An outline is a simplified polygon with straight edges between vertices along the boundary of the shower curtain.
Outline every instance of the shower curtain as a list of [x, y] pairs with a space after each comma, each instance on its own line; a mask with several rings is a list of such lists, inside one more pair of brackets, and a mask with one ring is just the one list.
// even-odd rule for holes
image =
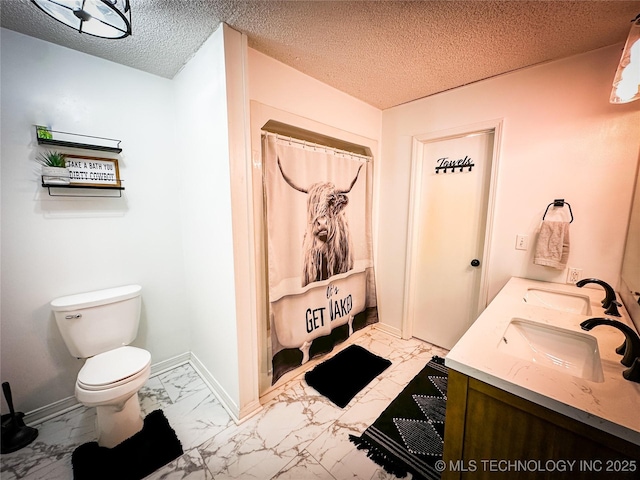
[[347, 339], [353, 332], [378, 321], [371, 238], [372, 158], [265, 132], [263, 139], [267, 245], [269, 312], [272, 364], [272, 386], [285, 373], [305, 363], [311, 358], [331, 351], [335, 345]]

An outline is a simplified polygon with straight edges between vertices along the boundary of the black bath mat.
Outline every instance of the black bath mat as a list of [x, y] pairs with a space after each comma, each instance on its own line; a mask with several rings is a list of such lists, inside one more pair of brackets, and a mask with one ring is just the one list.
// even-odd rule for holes
[[411, 473], [413, 479], [440, 479], [441, 473], [434, 466], [437, 461], [442, 459], [444, 440], [444, 426], [447, 392], [448, 369], [444, 365], [444, 359], [434, 356], [378, 418], [360, 437], [350, 435], [350, 439], [360, 450], [367, 450], [367, 456], [384, 468], [389, 473], [401, 478], [406, 477], [407, 473]]
[[139, 480], [183, 454], [183, 449], [174, 431], [161, 410], [156, 410], [146, 416], [142, 430], [111, 449], [99, 446], [97, 442], [86, 443], [76, 448], [72, 455], [73, 476], [74, 480]]
[[339, 407], [344, 408], [352, 398], [374, 379], [378, 375], [391, 365], [390, 361], [373, 354], [362, 347], [357, 345], [351, 345], [328, 360], [324, 362], [305, 374], [307, 384], [329, 399]]

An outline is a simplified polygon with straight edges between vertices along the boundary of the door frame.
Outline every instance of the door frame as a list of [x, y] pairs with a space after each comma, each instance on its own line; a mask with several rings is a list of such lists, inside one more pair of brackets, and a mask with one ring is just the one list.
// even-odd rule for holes
[[412, 141], [411, 182], [409, 202], [409, 216], [408, 220], [405, 274], [404, 305], [401, 332], [403, 340], [411, 338], [413, 333], [414, 313], [414, 303], [416, 296], [415, 280], [416, 270], [413, 263], [418, 247], [418, 237], [420, 229], [415, 223], [419, 217], [419, 200], [421, 196], [422, 160], [425, 144], [438, 141], [462, 137], [476, 133], [493, 132], [494, 136], [488, 197], [482, 261], [483, 263], [476, 314], [476, 318], [488, 304], [489, 277], [495, 203], [500, 149], [504, 119], [500, 118], [439, 131], [413, 136]]

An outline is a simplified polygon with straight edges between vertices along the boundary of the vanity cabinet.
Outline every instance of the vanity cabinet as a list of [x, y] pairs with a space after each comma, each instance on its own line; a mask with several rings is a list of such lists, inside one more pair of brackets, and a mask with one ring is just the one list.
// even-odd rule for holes
[[[450, 368], [449, 373], [446, 413], [444, 455], [445, 469], [442, 475], [442, 480], [498, 478], [519, 479], [640, 479], [640, 446], [632, 443], [468, 376]], [[638, 411], [629, 411], [628, 415], [638, 415]]]

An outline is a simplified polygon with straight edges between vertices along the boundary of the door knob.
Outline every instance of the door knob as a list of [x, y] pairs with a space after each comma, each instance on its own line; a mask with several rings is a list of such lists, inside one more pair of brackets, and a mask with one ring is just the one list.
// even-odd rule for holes
[[477, 259], [473, 259], [470, 264], [474, 267], [478, 267], [480, 265], [480, 261]]

